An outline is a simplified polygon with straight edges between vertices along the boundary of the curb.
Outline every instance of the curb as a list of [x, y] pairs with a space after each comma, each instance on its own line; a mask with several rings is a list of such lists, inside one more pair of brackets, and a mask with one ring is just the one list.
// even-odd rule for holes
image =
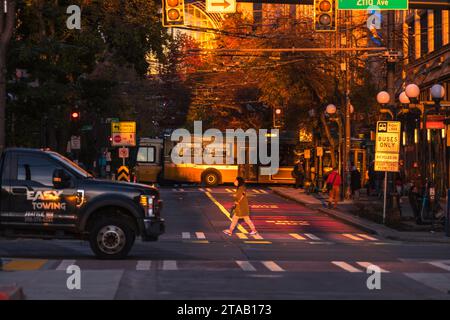
[[364, 219], [341, 211], [324, 208], [320, 205], [303, 201], [293, 196], [286, 194], [279, 190], [271, 189], [274, 193], [282, 197], [301, 204], [309, 208], [317, 210], [345, 223], [351, 225], [371, 234], [378, 235], [391, 240], [411, 242], [445, 243], [450, 245], [450, 238], [434, 239], [423, 237], [412, 237], [399, 231], [397, 231], [383, 225], [380, 225], [370, 221], [362, 220]]
[[12, 286], [0, 286], [0, 301], [13, 300], [25, 300], [25, 296], [23, 292], [22, 288], [15, 285], [10, 285]]

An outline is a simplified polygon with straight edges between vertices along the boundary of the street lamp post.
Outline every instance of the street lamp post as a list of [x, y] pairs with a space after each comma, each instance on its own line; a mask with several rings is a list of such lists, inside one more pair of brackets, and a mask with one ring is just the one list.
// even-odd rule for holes
[[[338, 166], [340, 175], [343, 176], [343, 173], [350, 174], [350, 147], [352, 146], [347, 146], [347, 138], [346, 141], [345, 150], [346, 151], [342, 152], [344, 131], [343, 124], [343, 115], [345, 120], [347, 119], [347, 115], [341, 113], [334, 104], [328, 104], [325, 110], [325, 113], [331, 116], [330, 120], [337, 122], [339, 132], [338, 155]], [[345, 196], [349, 195], [348, 189], [350, 188], [350, 180], [346, 175], [346, 179], [342, 179], [343, 187], [341, 190], [341, 199]], [[350, 104], [346, 108], [350, 116], [354, 111], [354, 107]], [[342, 160], [342, 154], [344, 153], [345, 158]], [[347, 131], [347, 122], [346, 124], [346, 133]]]

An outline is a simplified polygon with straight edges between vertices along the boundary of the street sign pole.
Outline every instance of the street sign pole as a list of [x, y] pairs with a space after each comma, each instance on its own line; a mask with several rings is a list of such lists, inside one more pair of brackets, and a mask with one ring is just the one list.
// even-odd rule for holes
[[384, 189], [383, 206], [383, 224], [387, 223], [386, 222], [386, 218], [387, 202], [387, 190], [388, 182], [387, 184], [388, 173], [389, 172], [385, 171], [384, 182]]

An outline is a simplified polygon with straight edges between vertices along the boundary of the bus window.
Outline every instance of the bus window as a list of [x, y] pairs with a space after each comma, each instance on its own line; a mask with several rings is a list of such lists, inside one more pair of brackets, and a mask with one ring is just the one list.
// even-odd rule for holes
[[137, 162], [141, 162], [154, 163], [155, 161], [155, 147], [153, 146], [149, 146], [151, 147], [140, 147], [138, 151], [137, 158]]

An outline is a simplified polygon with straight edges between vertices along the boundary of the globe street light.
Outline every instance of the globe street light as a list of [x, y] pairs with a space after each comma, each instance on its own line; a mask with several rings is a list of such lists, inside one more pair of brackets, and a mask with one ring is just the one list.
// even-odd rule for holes
[[443, 86], [438, 84], [434, 84], [436, 85], [433, 85], [430, 91], [431, 92], [431, 96], [434, 101], [438, 100], [438, 101], [444, 98], [445, 94], [445, 90]]
[[408, 105], [410, 104], [410, 100], [405, 91], [404, 91], [400, 93], [399, 98], [400, 103], [404, 105]]
[[327, 105], [326, 109], [326, 113], [332, 115], [336, 113], [337, 112], [337, 108], [334, 104], [330, 104], [328, 105]]
[[382, 91], [378, 93], [376, 99], [377, 97], [377, 102], [382, 105], [385, 105], [389, 103], [390, 99], [390, 97], [389, 93], [385, 91]]
[[411, 102], [416, 103], [417, 103], [419, 95], [420, 95], [420, 89], [417, 85], [413, 84], [406, 85], [405, 92], [408, 98], [410, 98]]

